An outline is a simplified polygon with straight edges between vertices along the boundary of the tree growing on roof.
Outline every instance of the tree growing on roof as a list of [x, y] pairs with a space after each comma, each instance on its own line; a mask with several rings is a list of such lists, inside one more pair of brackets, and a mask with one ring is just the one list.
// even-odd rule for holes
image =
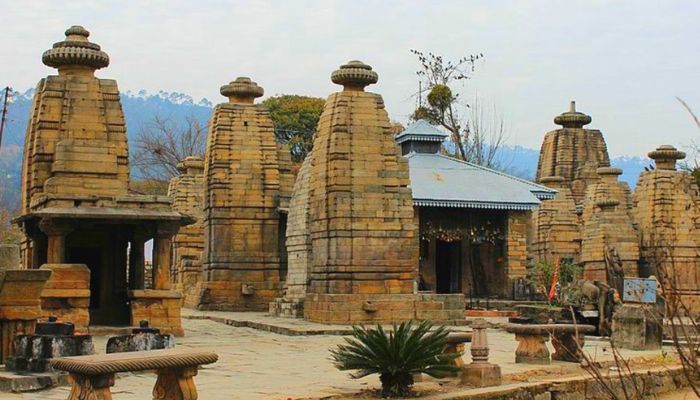
[[486, 109], [478, 97], [469, 103], [463, 101], [456, 89], [458, 82], [470, 79], [475, 69], [476, 62], [484, 58], [482, 53], [466, 56], [454, 61], [445, 59], [441, 56], [428, 52], [427, 54], [417, 50], [410, 50], [418, 58], [420, 65], [417, 75], [421, 81], [422, 87], [418, 94], [419, 104], [412, 116], [413, 120], [424, 119], [447, 130], [454, 148], [446, 148], [448, 154], [463, 160], [491, 168], [502, 169], [504, 166], [498, 156], [499, 151], [507, 139], [505, 120], [495, 107]]

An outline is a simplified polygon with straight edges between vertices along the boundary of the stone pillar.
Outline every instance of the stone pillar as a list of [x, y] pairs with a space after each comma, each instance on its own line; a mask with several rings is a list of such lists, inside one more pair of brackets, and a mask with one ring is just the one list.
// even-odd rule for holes
[[65, 239], [67, 234], [71, 232], [73, 228], [62, 221], [47, 219], [42, 219], [39, 225], [41, 231], [45, 233], [48, 237], [47, 250], [47, 263], [52, 264], [58, 264], [65, 263]]
[[129, 265], [129, 290], [135, 290], [144, 289], [145, 258], [144, 251], [144, 246], [146, 239], [145, 235], [141, 232], [135, 232], [130, 242]]
[[486, 330], [488, 325], [484, 319], [477, 319], [472, 326], [473, 331], [471, 349], [472, 363], [463, 368], [462, 383], [466, 383], [477, 387], [496, 386], [501, 384], [501, 373], [500, 366], [488, 362], [489, 349]]
[[172, 224], [160, 224], [156, 231], [153, 244], [153, 289], [160, 290], [169, 290], [171, 287], [170, 276], [171, 252], [171, 240], [177, 231], [179, 226]]

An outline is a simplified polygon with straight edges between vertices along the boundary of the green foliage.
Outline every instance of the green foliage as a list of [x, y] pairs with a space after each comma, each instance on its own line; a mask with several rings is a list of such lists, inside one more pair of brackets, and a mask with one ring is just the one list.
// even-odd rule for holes
[[288, 145], [293, 161], [298, 163], [302, 161], [306, 155], [311, 149], [313, 141], [313, 136], [325, 102], [323, 99], [319, 98], [295, 95], [281, 95], [266, 99], [262, 103], [269, 111], [274, 127], [277, 141]]
[[691, 170], [691, 175], [695, 184], [699, 186], [700, 188], [700, 168], [696, 167]]
[[442, 354], [449, 332], [442, 326], [432, 330], [433, 326], [430, 322], [424, 321], [414, 328], [412, 322], [405, 322], [386, 333], [380, 324], [375, 328], [353, 327], [353, 337], [345, 339], [346, 343], [331, 350], [332, 359], [339, 370], [355, 370], [350, 376], [355, 379], [374, 374], [379, 374], [382, 385], [382, 395], [392, 397], [407, 396], [413, 383], [413, 373], [424, 373], [433, 377], [444, 377], [460, 369], [451, 363], [459, 354]]
[[456, 99], [453, 95], [451, 89], [447, 85], [439, 84], [434, 86], [433, 86], [427, 96], [427, 100], [429, 105], [442, 114], [451, 106]]

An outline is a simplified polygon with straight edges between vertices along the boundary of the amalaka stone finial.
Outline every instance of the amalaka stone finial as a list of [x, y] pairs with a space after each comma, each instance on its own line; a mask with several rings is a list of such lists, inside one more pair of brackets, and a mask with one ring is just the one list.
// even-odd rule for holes
[[540, 178], [538, 183], [540, 183], [548, 187], [556, 189], [562, 187], [564, 184], [566, 180], [564, 177], [558, 176], [546, 176], [541, 178]]
[[603, 199], [596, 202], [596, 206], [602, 209], [603, 210], [612, 209], [616, 207], [620, 204], [620, 201], [616, 199]]
[[648, 157], [655, 161], [656, 169], [661, 170], [676, 170], [676, 161], [686, 158], [686, 152], [678, 151], [673, 145], [661, 145], [655, 150], [648, 153]]
[[247, 77], [238, 77], [233, 81], [226, 85], [224, 85], [220, 88], [220, 92], [223, 96], [228, 97], [230, 103], [247, 104], [253, 104], [255, 98], [261, 97], [264, 93], [264, 89], [258, 85], [258, 84]]
[[621, 175], [624, 171], [620, 168], [614, 167], [600, 167], [596, 169], [597, 174], [601, 176], [617, 176]]
[[188, 156], [183, 160], [176, 165], [177, 170], [182, 174], [194, 175], [203, 173], [204, 167], [204, 162], [202, 158], [198, 156]]
[[591, 117], [583, 113], [576, 111], [575, 101], [570, 101], [570, 108], [568, 112], [565, 112], [554, 118], [554, 123], [562, 126], [566, 128], [581, 128], [585, 125], [589, 124], [592, 120]]
[[52, 48], [44, 52], [42, 56], [42, 61], [45, 65], [59, 69], [59, 75], [63, 73], [74, 73], [78, 71], [87, 71], [92, 73], [96, 70], [109, 66], [109, 57], [106, 53], [102, 51], [99, 45], [88, 41], [89, 33], [84, 27], [75, 25], [65, 30], [66, 40], [55, 43]]
[[358, 60], [353, 60], [341, 66], [331, 74], [331, 78], [332, 82], [343, 86], [343, 91], [364, 91], [365, 87], [378, 81], [378, 74], [372, 70], [372, 67]]

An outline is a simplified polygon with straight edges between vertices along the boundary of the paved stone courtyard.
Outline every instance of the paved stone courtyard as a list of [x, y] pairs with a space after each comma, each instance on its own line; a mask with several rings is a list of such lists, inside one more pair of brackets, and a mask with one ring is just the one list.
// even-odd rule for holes
[[[346, 373], [336, 370], [329, 359], [328, 348], [342, 342], [342, 336], [332, 335], [294, 336], [282, 335], [249, 328], [234, 327], [214, 321], [199, 319], [184, 319], [183, 324], [187, 333], [186, 337], [178, 339], [177, 347], [213, 350], [220, 355], [219, 362], [201, 369], [196, 379], [197, 386], [201, 399], [261, 399], [315, 398], [354, 392], [364, 388], [379, 387], [378, 377], [369, 377], [359, 380], [350, 379]], [[504, 375], [519, 376], [518, 380], [529, 379], [522, 376], [539, 375], [544, 371], [576, 371], [576, 364], [556, 362], [549, 366], [514, 364], [514, 353], [516, 346], [513, 336], [500, 330], [490, 329], [491, 360], [501, 365]], [[131, 400], [150, 398], [156, 375], [149, 373], [119, 375], [113, 390], [114, 400]], [[67, 398], [69, 391], [68, 385], [44, 391], [20, 394], [0, 393], [0, 399], [35, 399], [62, 400]], [[600, 360], [609, 359], [609, 354], [604, 349], [608, 343], [590, 340], [585, 348]], [[625, 356], [660, 357], [660, 352], [625, 352]], [[106, 337], [95, 337], [96, 347], [100, 353], [105, 350]]]

